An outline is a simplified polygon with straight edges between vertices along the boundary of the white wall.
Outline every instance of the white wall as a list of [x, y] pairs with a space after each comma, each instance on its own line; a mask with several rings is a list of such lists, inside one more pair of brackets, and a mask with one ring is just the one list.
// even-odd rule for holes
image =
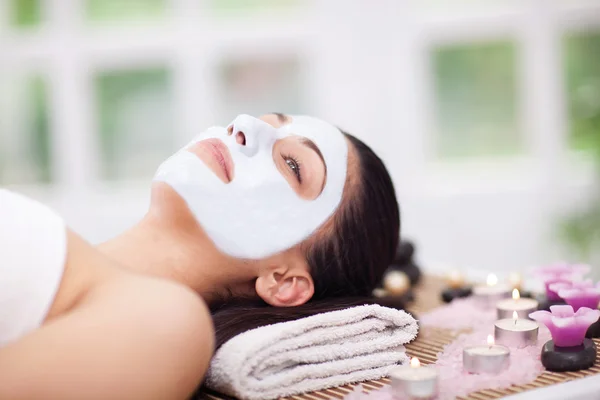
[[[401, 203], [404, 235], [416, 241], [425, 268], [438, 268], [439, 263], [493, 271], [521, 269], [529, 265], [551, 261], [562, 255], [551, 234], [558, 215], [573, 207], [589, 192], [592, 184], [591, 166], [579, 157], [569, 154], [566, 144], [566, 112], [561, 68], [560, 39], [564, 32], [600, 25], [600, 3], [591, 1], [552, 2], [535, 0], [490, 3], [489, 7], [462, 2], [436, 12], [424, 12], [419, 1], [375, 0], [306, 0], [304, 11], [290, 18], [265, 14], [257, 20], [210, 20], [204, 16], [201, 1], [173, 0], [171, 23], [104, 31], [100, 28], [81, 26], [78, 0], [54, 0], [48, 3], [51, 19], [42, 36], [16, 35], [5, 29], [0, 46], [2, 76], [6, 78], [24, 70], [48, 67], [53, 99], [52, 122], [57, 183], [50, 187], [15, 187], [51, 204], [64, 214], [73, 227], [94, 242], [102, 241], [140, 219], [148, 203], [148, 184], [153, 171], [148, 171], [148, 181], [109, 183], [98, 182], [98, 157], [89, 74], [94, 68], [141, 65], [167, 59], [174, 69], [177, 136], [179, 144], [209, 124], [219, 123], [214, 98], [218, 95], [211, 66], [217, 56], [258, 53], [271, 55], [284, 51], [306, 55], [309, 64], [305, 87], [314, 113], [339, 125], [368, 142], [385, 159], [395, 181]], [[519, 45], [521, 121], [528, 145], [527, 155], [503, 160], [484, 158], [449, 163], [434, 159], [432, 148], [433, 103], [428, 49], [437, 44], [470, 42], [511, 38]]]

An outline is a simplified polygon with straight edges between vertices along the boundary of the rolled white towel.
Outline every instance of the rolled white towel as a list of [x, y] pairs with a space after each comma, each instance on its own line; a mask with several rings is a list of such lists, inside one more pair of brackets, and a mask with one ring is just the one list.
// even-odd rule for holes
[[393, 368], [408, 361], [403, 345], [416, 338], [418, 327], [416, 320], [406, 312], [377, 305], [366, 305], [315, 315], [297, 320], [260, 327], [240, 334], [227, 341], [216, 353], [212, 360], [205, 383], [209, 388], [225, 394], [248, 400], [260, 400], [273, 399], [387, 376]]

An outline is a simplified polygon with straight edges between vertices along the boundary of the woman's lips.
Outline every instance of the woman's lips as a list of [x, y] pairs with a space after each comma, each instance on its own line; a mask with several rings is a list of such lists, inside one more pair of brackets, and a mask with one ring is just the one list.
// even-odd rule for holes
[[212, 138], [199, 141], [188, 148], [187, 150], [199, 157], [224, 183], [229, 183], [233, 178], [234, 166], [228, 147], [219, 139]]

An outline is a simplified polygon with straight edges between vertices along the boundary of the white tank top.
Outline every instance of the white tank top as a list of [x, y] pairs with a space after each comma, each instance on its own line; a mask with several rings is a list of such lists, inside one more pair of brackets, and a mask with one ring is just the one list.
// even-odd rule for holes
[[17, 339], [40, 326], [44, 320], [53, 302], [61, 281], [66, 260], [67, 248], [66, 227], [63, 219], [44, 205], [15, 193], [0, 189], [0, 346]]

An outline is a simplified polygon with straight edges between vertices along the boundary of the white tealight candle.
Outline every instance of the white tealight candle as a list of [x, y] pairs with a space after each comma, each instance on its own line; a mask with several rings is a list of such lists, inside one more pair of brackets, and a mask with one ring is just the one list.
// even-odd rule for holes
[[494, 337], [490, 334], [487, 339], [488, 345], [471, 346], [463, 349], [463, 366], [464, 370], [470, 373], [474, 373], [479, 374], [483, 373], [496, 374], [506, 369], [510, 364], [510, 350], [504, 346], [494, 344]]
[[521, 290], [522, 282], [522, 277], [520, 273], [516, 272], [511, 272], [509, 275], [508, 280], [511, 287], [511, 288]]
[[529, 314], [537, 310], [539, 305], [538, 301], [528, 298], [520, 298], [520, 294], [518, 289], [514, 289], [512, 293], [512, 299], [505, 299], [498, 302], [496, 306], [498, 319], [510, 319], [515, 311], [520, 319], [529, 319]]
[[460, 271], [456, 270], [451, 270], [448, 274], [446, 279], [447, 283], [450, 288], [456, 289], [460, 288], [464, 286], [464, 278]]
[[417, 357], [411, 359], [410, 366], [400, 367], [394, 370], [390, 373], [391, 385], [395, 393], [402, 395], [410, 399], [419, 400], [432, 399], [437, 395], [438, 389], [438, 373], [435, 369], [425, 366], [421, 366]]
[[486, 281], [486, 285], [478, 285], [473, 288], [473, 295], [477, 297], [480, 301], [481, 305], [487, 308], [493, 307], [498, 301], [505, 298], [510, 296], [510, 286], [503, 284], [498, 284], [498, 280], [496, 274], [489, 274]]
[[539, 325], [537, 322], [527, 319], [519, 319], [517, 311], [513, 311], [513, 318], [496, 321], [495, 326], [495, 338], [497, 342], [508, 346], [521, 347], [525, 347], [536, 344], [539, 331]]

